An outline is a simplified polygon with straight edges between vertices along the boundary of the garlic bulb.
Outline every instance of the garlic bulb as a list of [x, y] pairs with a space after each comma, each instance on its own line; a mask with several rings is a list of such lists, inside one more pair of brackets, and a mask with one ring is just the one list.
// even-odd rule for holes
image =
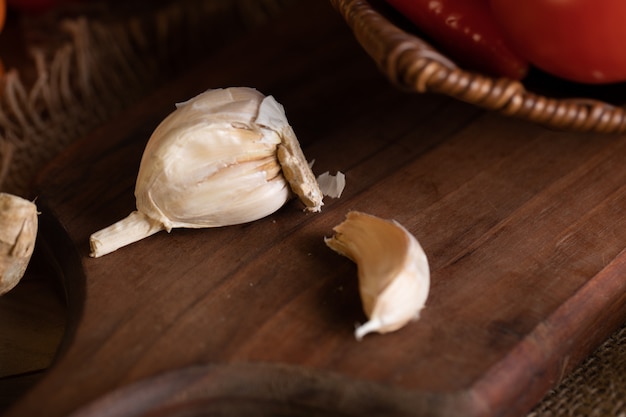
[[169, 231], [176, 227], [193, 228], [216, 227], [250, 222], [269, 215], [285, 204], [294, 191], [309, 211], [320, 211], [323, 197], [312, 172], [307, 163], [294, 132], [288, 123], [283, 107], [271, 96], [265, 96], [253, 88], [233, 87], [233, 88], [209, 90], [177, 106], [176, 110], [163, 120], [153, 133], [144, 150], [136, 183], [135, 192], [137, 210], [124, 219], [92, 235], [90, 239], [91, 257], [99, 257], [162, 230]]
[[35, 204], [18, 196], [0, 192], [0, 295], [4, 294], [14, 288], [23, 276], [29, 263], [34, 249], [38, 227], [37, 209]]
[[330, 238], [325, 238], [325, 242], [331, 249], [351, 259], [357, 264], [360, 295], [364, 310], [369, 320], [355, 330], [355, 337], [359, 340], [365, 335], [371, 332], [385, 333], [397, 330], [412, 320], [417, 319], [427, 299], [430, 285], [430, 275], [427, 257], [416, 238], [398, 223], [356, 211], [352, 211], [347, 214], [346, 220], [334, 228], [335, 234]]

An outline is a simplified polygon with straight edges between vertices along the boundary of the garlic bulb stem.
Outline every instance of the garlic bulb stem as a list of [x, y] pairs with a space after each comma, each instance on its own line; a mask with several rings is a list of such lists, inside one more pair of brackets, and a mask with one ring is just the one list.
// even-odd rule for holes
[[93, 234], [90, 239], [91, 257], [97, 257], [105, 255], [114, 251], [122, 247], [138, 241], [165, 229], [163, 225], [138, 211], [134, 211], [125, 218]]

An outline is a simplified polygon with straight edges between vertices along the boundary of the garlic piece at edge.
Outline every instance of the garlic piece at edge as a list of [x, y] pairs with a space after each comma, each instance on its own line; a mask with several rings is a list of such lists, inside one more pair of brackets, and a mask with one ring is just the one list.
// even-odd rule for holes
[[359, 341], [367, 334], [372, 332], [385, 333], [397, 330], [418, 317], [427, 300], [430, 287], [430, 274], [427, 256], [415, 237], [396, 221], [382, 219], [378, 217], [357, 211], [350, 211], [342, 223], [333, 228], [335, 234], [330, 238], [325, 238], [326, 245], [336, 252], [353, 260], [357, 265], [360, 295], [364, 311], [370, 320], [356, 328], [355, 336]]
[[99, 257], [158, 232], [178, 227], [197, 228], [225, 226], [253, 221], [269, 215], [284, 205], [290, 198], [290, 189], [300, 198], [307, 210], [317, 212], [321, 210], [323, 196], [282, 107], [272, 96], [265, 96], [253, 88], [231, 87], [232, 88], [208, 90], [183, 103], [157, 126], [144, 150], [135, 189], [137, 210], [118, 222], [93, 234], [90, 239], [91, 257]]
[[6, 193], [0, 193], [0, 295], [5, 294], [16, 286], [24, 275], [34, 250], [38, 228], [38, 214], [36, 205], [32, 202], [17, 196]]

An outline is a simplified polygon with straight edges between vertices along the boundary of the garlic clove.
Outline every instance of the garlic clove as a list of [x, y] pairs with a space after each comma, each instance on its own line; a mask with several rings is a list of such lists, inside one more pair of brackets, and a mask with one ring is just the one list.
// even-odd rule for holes
[[364, 311], [370, 320], [355, 330], [355, 337], [359, 340], [370, 332], [386, 333], [398, 330], [412, 320], [417, 319], [427, 299], [430, 285], [430, 275], [427, 257], [417, 239], [401, 225], [395, 221], [384, 219], [357, 211], [350, 211], [345, 220], [333, 229], [335, 233], [331, 238], [325, 238], [325, 243], [336, 252], [353, 260], [357, 265], [360, 295]]
[[6, 193], [0, 193], [0, 295], [5, 294], [16, 286], [23, 276], [30, 261], [35, 245], [38, 227], [37, 209], [34, 203], [17, 196]]
[[137, 210], [126, 218], [92, 235], [90, 241], [91, 257], [99, 257], [162, 230], [169, 231], [177, 227], [194, 228], [217, 227], [244, 223], [260, 219], [276, 211], [290, 199], [292, 191], [297, 195], [309, 211], [320, 211], [323, 196], [282, 107], [272, 96], [265, 96], [255, 89], [243, 87], [209, 90], [187, 101], [176, 105], [176, 109], [159, 124], [148, 141], [141, 160], [135, 191]]
[[282, 141], [278, 148], [277, 154], [283, 173], [291, 188], [305, 205], [308, 211], [317, 212], [321, 211], [323, 195], [315, 178], [306, 160], [294, 133], [291, 127], [287, 126], [282, 132]]

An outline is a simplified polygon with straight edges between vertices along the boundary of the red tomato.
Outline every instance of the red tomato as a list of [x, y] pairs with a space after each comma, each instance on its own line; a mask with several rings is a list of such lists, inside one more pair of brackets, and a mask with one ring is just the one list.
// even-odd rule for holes
[[626, 81], [626, 0], [491, 0], [492, 9], [496, 20], [514, 48], [537, 67], [549, 73], [572, 81], [596, 84]]
[[527, 61], [521, 58], [510, 49], [494, 21], [488, 0], [386, 0], [389, 4], [410, 20], [426, 34], [433, 38], [442, 49], [449, 54], [451, 59], [463, 66], [497, 76], [505, 76], [515, 79], [520, 79], [524, 77], [527, 71]]
[[4, 26], [6, 18], [6, 1], [4, 0], [0, 0], [0, 32], [1, 32]]

